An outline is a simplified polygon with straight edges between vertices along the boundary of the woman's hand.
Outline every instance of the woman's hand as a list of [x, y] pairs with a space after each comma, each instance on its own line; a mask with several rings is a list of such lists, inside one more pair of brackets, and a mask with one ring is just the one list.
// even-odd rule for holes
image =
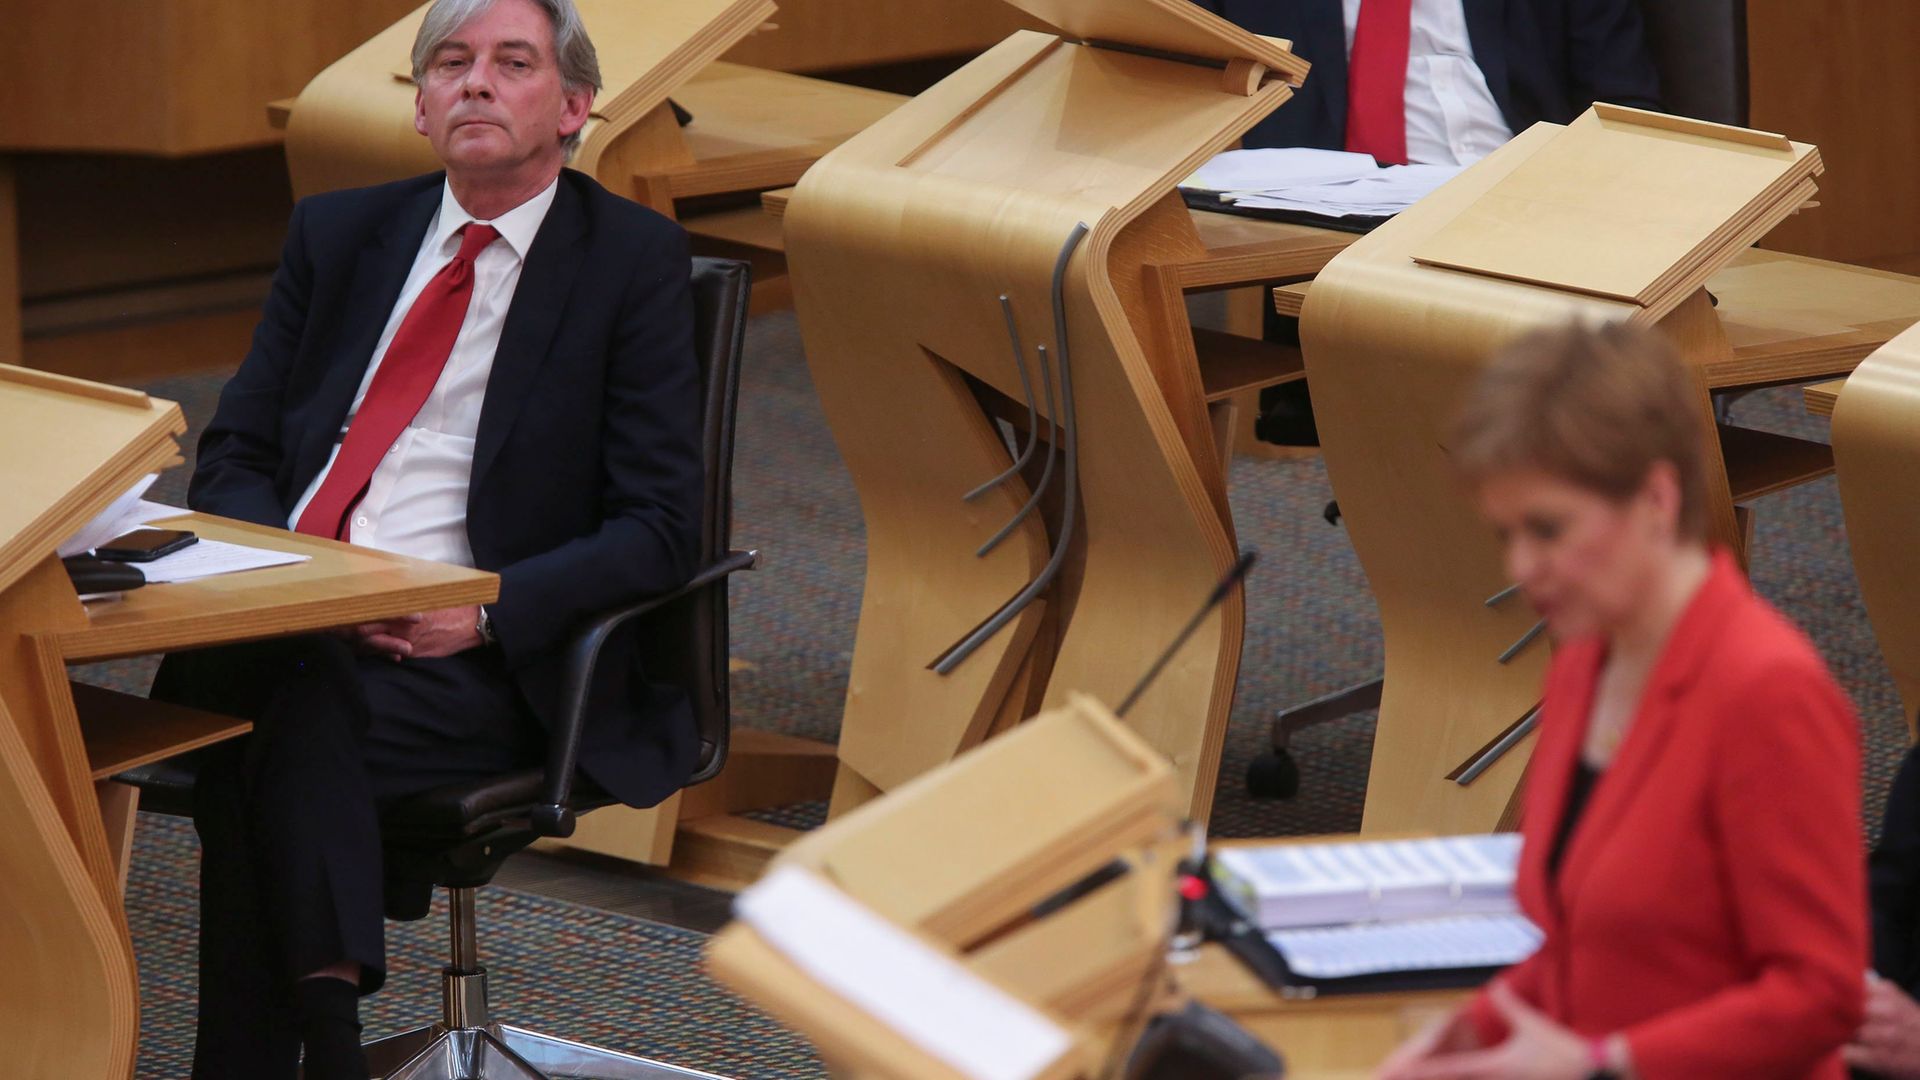
[[1428, 1061], [1439, 1055], [1479, 1049], [1478, 1038], [1465, 1009], [1460, 1009], [1440, 1018], [1406, 1041], [1387, 1058], [1377, 1073], [1379, 1080], [1401, 1080], [1409, 1068], [1419, 1063]]
[[1843, 1050], [1847, 1065], [1878, 1074], [1891, 1080], [1920, 1080], [1920, 1006], [1894, 983], [1868, 972], [1865, 1020], [1853, 1039]]
[[1497, 1046], [1485, 1049], [1451, 1049], [1439, 1038], [1424, 1046], [1425, 1034], [1397, 1052], [1382, 1070], [1382, 1080], [1583, 1080], [1594, 1070], [1588, 1042], [1518, 998], [1504, 983], [1496, 981], [1489, 990], [1488, 1001], [1509, 1026], [1509, 1036]]

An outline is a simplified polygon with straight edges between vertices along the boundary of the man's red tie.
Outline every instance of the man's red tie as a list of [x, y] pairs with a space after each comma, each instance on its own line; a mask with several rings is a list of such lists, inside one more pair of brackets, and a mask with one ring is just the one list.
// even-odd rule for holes
[[365, 492], [378, 463], [422, 407], [438, 381], [465, 319], [474, 286], [473, 261], [499, 234], [492, 226], [470, 223], [463, 227], [460, 250], [425, 286], [394, 335], [325, 479], [297, 522], [297, 532], [340, 539], [349, 539], [348, 516]]
[[1411, 0], [1361, 0], [1349, 61], [1348, 102], [1345, 148], [1350, 151], [1371, 154], [1382, 165], [1407, 163], [1405, 93], [1410, 44]]

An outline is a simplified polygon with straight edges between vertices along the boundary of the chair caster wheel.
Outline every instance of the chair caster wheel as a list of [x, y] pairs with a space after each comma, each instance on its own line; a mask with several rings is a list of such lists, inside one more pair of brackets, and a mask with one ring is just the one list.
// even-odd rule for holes
[[1245, 776], [1246, 790], [1254, 798], [1289, 799], [1298, 794], [1301, 780], [1298, 766], [1289, 750], [1279, 749], [1259, 755], [1248, 766]]

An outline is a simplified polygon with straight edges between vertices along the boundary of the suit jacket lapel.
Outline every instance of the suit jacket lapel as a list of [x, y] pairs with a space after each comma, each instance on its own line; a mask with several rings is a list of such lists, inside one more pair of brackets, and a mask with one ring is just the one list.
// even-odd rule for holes
[[1509, 124], [1513, 124], [1509, 85], [1508, 37], [1506, 23], [1507, 0], [1463, 0], [1470, 44], [1476, 65], [1480, 68], [1497, 105]]
[[1294, 51], [1313, 65], [1308, 85], [1317, 84], [1329, 131], [1345, 132], [1348, 95], [1348, 66], [1344, 6], [1343, 0], [1308, 0], [1302, 6], [1307, 8], [1309, 17], [1302, 20], [1299, 40], [1294, 42]]
[[1564, 896], [1575, 896], [1591, 870], [1597, 853], [1619, 830], [1619, 823], [1648, 782], [1648, 774], [1662, 758], [1662, 750], [1685, 721], [1680, 704], [1691, 686], [1703, 675], [1709, 655], [1747, 584], [1728, 553], [1716, 551], [1711, 572], [1674, 626], [1642, 694], [1631, 727], [1591, 795], [1587, 809], [1562, 860], [1557, 891]]
[[434, 182], [406, 200], [359, 252], [344, 311], [348, 323], [341, 330], [333, 358], [314, 398], [315, 423], [306, 429], [297, 451], [295, 492], [303, 491], [326, 462], [412, 265], [426, 231], [441, 201], [442, 185]]
[[494, 462], [544, 360], [564, 310], [580, 260], [576, 249], [589, 231], [584, 198], [564, 171], [554, 200], [528, 252], [502, 330], [490, 374], [478, 426], [469, 491], [471, 495]]

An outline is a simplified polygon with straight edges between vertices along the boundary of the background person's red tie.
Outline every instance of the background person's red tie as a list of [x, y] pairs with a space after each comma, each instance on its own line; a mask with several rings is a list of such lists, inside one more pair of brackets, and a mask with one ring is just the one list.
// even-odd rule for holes
[[379, 462], [422, 407], [440, 377], [465, 318], [473, 290], [473, 259], [499, 235], [492, 226], [470, 223], [463, 227], [460, 251], [426, 285], [397, 329], [324, 481], [299, 518], [296, 532], [348, 540], [348, 515], [362, 497]]
[[1348, 67], [1348, 107], [1345, 148], [1349, 151], [1371, 154], [1382, 165], [1407, 163], [1405, 93], [1410, 44], [1411, 0], [1361, 0]]

